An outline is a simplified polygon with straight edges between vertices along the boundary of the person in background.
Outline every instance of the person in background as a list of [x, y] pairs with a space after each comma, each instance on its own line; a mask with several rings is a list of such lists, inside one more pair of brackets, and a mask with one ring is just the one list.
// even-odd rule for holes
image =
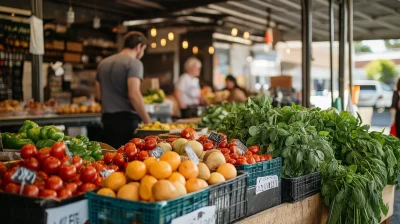
[[237, 81], [235, 77], [231, 75], [228, 75], [226, 78], [226, 89], [229, 90], [230, 93], [228, 98], [228, 102], [234, 102], [243, 103], [247, 101], [246, 91], [237, 84]]
[[396, 85], [396, 89], [393, 93], [391, 109], [392, 119], [392, 123], [396, 124], [395, 125], [397, 137], [399, 137], [400, 135], [400, 80], [399, 78]]
[[196, 116], [197, 110], [191, 106], [196, 106], [200, 104], [202, 100], [201, 98], [200, 85], [198, 77], [200, 75], [202, 63], [196, 58], [192, 57], [187, 59], [184, 65], [185, 73], [180, 76], [175, 86], [174, 94], [176, 98], [178, 104], [181, 111], [181, 117], [186, 118]]
[[104, 140], [107, 143], [116, 148], [130, 141], [133, 137], [134, 131], [142, 120], [145, 123], [151, 123], [151, 119], [146, 111], [143, 97], [140, 91], [140, 85], [143, 78], [143, 63], [139, 60], [143, 57], [147, 44], [147, 39], [142, 33], [133, 31], [124, 36], [124, 47], [120, 53], [108, 57], [101, 61], [98, 67], [95, 85], [96, 89], [96, 97], [102, 104], [102, 116]]

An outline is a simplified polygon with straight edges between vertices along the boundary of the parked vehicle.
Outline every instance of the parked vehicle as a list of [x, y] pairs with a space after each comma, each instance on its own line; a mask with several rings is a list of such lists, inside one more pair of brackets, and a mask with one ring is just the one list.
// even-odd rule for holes
[[393, 89], [389, 86], [386, 84], [382, 83], [378, 81], [370, 80], [359, 80], [354, 82], [353, 86], [360, 86], [360, 90], [358, 103], [357, 106], [362, 107], [388, 108], [391, 106], [393, 93]]

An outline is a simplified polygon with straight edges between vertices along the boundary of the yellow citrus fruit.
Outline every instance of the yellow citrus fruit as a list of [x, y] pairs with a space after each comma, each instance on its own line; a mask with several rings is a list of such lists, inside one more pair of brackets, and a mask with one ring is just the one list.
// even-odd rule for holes
[[129, 184], [137, 186], [139, 188], [140, 187], [140, 183], [138, 182], [129, 182], [131, 183], [127, 183]]
[[116, 195], [114, 191], [112, 189], [108, 188], [103, 188], [99, 190], [98, 189], [97, 194], [111, 197], [116, 197]]
[[179, 167], [179, 173], [181, 173], [187, 180], [193, 178], [197, 178], [199, 173], [199, 170], [196, 164], [190, 160], [185, 160], [187, 161], [182, 162], [180, 166]]
[[158, 161], [151, 165], [150, 170], [150, 174], [160, 180], [161, 179], [167, 179], [171, 176], [172, 172], [172, 168], [171, 168], [170, 164], [164, 161]]
[[198, 162], [199, 173], [198, 178], [202, 179], [206, 181], [210, 178], [210, 171], [209, 169], [205, 163], [200, 162], [199, 164]]
[[208, 180], [208, 184], [211, 185], [217, 184], [225, 181], [225, 179], [223, 175], [217, 172], [214, 172], [210, 174], [210, 178]]
[[142, 178], [140, 183], [139, 192], [140, 198], [147, 201], [151, 198], [152, 194], [152, 189], [153, 185], [157, 182], [157, 179], [155, 177], [148, 175], [147, 175]]
[[184, 176], [178, 172], [173, 172], [169, 178], [168, 180], [172, 181], [172, 182], [174, 181], [178, 181], [182, 183], [183, 184], [187, 183], [186, 182], [186, 180]]
[[123, 186], [118, 190], [117, 195], [117, 197], [123, 199], [127, 200], [138, 201], [139, 199], [139, 188], [137, 185], [133, 184], [128, 184]]
[[186, 181], [185, 187], [187, 191], [187, 193], [191, 193], [202, 189], [207, 187], [208, 186], [207, 182], [201, 179], [195, 178], [193, 178]]
[[156, 161], [157, 163], [157, 159], [154, 157], [150, 157], [148, 158], [143, 161], [146, 166], [147, 174], [150, 174], [150, 169], [151, 165], [155, 163]]
[[187, 194], [187, 191], [184, 184], [183, 184], [179, 181], [172, 181], [172, 183], [175, 187], [177, 191], [178, 195], [177, 197], [179, 197]]
[[157, 201], [168, 200], [174, 198], [178, 196], [178, 193], [174, 185], [168, 180], [160, 180], [152, 186], [152, 194], [155, 200]]
[[128, 164], [125, 171], [125, 174], [132, 180], [138, 181], [146, 175], [146, 166], [144, 162], [138, 161], [133, 161]]
[[165, 161], [169, 163], [171, 165], [172, 171], [176, 171], [178, 168], [181, 162], [181, 158], [179, 154], [175, 152], [171, 151], [167, 151], [169, 152], [164, 153], [160, 158], [161, 161]]
[[121, 172], [115, 172], [111, 174], [107, 177], [107, 178], [103, 180], [103, 187], [112, 189], [113, 191], [117, 192], [119, 188], [126, 184], [127, 181], [125, 175]]
[[233, 164], [227, 163], [223, 164], [222, 164], [218, 167], [217, 172], [222, 174], [224, 176], [225, 180], [229, 180], [235, 178], [237, 175], [237, 171]]

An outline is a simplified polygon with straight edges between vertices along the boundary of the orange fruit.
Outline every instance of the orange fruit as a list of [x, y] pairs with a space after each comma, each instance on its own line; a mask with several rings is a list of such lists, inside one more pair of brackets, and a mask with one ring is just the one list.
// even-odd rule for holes
[[159, 181], [153, 185], [152, 190], [152, 194], [155, 200], [158, 201], [173, 199], [173, 198], [178, 197], [178, 193], [175, 187], [170, 180], [161, 180]]
[[154, 157], [150, 157], [148, 158], [143, 161], [146, 166], [147, 172], [147, 174], [150, 174], [150, 166], [156, 162], [157, 162], [157, 159]]
[[167, 151], [169, 152], [164, 153], [160, 158], [161, 161], [165, 161], [169, 163], [171, 165], [172, 171], [176, 171], [178, 168], [181, 162], [181, 158], [179, 154], [175, 152], [171, 151]]
[[139, 180], [145, 176], [146, 174], [146, 166], [144, 162], [138, 161], [129, 162], [126, 168], [125, 173], [131, 180], [135, 180], [135, 181]]
[[179, 173], [181, 173], [187, 180], [193, 178], [197, 178], [199, 173], [199, 170], [196, 164], [190, 160], [185, 160], [187, 161], [182, 162], [180, 166], [179, 167]]
[[97, 190], [97, 194], [111, 197], [116, 197], [116, 195], [114, 191], [112, 189], [108, 188], [104, 188], [100, 189], [98, 192]]
[[139, 199], [139, 188], [137, 185], [133, 184], [128, 184], [123, 186], [118, 190], [117, 195], [117, 197], [123, 199], [127, 200], [138, 201]]
[[191, 193], [202, 189], [207, 187], [208, 186], [207, 182], [201, 179], [195, 178], [193, 178], [186, 181], [185, 187], [187, 191], [187, 193]]
[[210, 174], [210, 178], [208, 180], [208, 184], [211, 185], [217, 184], [225, 181], [225, 179], [223, 175], [217, 172], [214, 172]]
[[206, 181], [210, 178], [210, 171], [206, 164], [201, 162], [199, 162], [198, 165], [197, 165], [199, 169], [199, 173], [198, 178], [202, 179]]
[[183, 184], [179, 181], [172, 181], [172, 183], [176, 189], [178, 194], [177, 198], [178, 197], [188, 194], [187, 193], [187, 191], [184, 184]]
[[107, 177], [107, 178], [103, 180], [103, 187], [112, 189], [113, 191], [117, 192], [119, 188], [126, 184], [127, 180], [125, 176], [122, 172], [115, 172], [111, 174]]
[[218, 167], [217, 172], [222, 174], [224, 176], [225, 180], [229, 180], [235, 178], [237, 175], [237, 171], [233, 164], [226, 163], [224, 164], [222, 164]]
[[138, 182], [129, 182], [131, 183], [127, 183], [129, 184], [137, 186], [139, 188], [140, 187], [140, 183]]
[[172, 169], [169, 163], [164, 161], [158, 161], [151, 165], [150, 170], [150, 174], [160, 180], [161, 179], [167, 179], [171, 176], [172, 172]]
[[169, 178], [168, 180], [172, 181], [172, 182], [174, 181], [178, 181], [182, 183], [183, 184], [187, 183], [186, 182], [186, 180], [184, 176], [178, 172], [173, 172]]
[[142, 178], [140, 183], [139, 192], [140, 198], [147, 201], [148, 200], [152, 197], [152, 189], [153, 185], [157, 182], [157, 179], [155, 177], [148, 175], [147, 175]]

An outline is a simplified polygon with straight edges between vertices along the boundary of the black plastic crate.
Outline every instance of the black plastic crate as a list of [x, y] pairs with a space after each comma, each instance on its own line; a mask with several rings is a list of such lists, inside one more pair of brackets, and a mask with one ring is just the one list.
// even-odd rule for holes
[[315, 172], [310, 174], [302, 176], [295, 178], [282, 178], [282, 202], [297, 202], [313, 195], [320, 192], [321, 188], [321, 172]]
[[280, 178], [281, 177], [282, 169], [282, 159], [279, 157], [274, 159], [266, 161], [253, 164], [244, 165], [236, 166], [237, 171], [244, 171], [248, 173], [248, 187], [252, 187], [256, 185], [257, 179], [258, 177], [262, 177], [267, 176], [276, 175]]
[[0, 223], [24, 224], [28, 223], [35, 224], [47, 224], [47, 216], [46, 209], [53, 208], [65, 205], [79, 201], [84, 199], [84, 194], [80, 195], [69, 198], [59, 201], [51, 199], [36, 198], [13, 194], [1, 192], [0, 195]]
[[278, 205], [281, 204], [281, 181], [279, 181], [279, 186], [260, 193], [256, 195], [256, 187], [252, 187], [248, 189], [247, 194], [248, 200], [247, 213], [247, 217], [263, 211]]
[[238, 176], [235, 178], [222, 183], [216, 185], [210, 186], [209, 205], [216, 205], [216, 224], [231, 223], [245, 217], [247, 209], [247, 173], [242, 172], [238, 172]]

